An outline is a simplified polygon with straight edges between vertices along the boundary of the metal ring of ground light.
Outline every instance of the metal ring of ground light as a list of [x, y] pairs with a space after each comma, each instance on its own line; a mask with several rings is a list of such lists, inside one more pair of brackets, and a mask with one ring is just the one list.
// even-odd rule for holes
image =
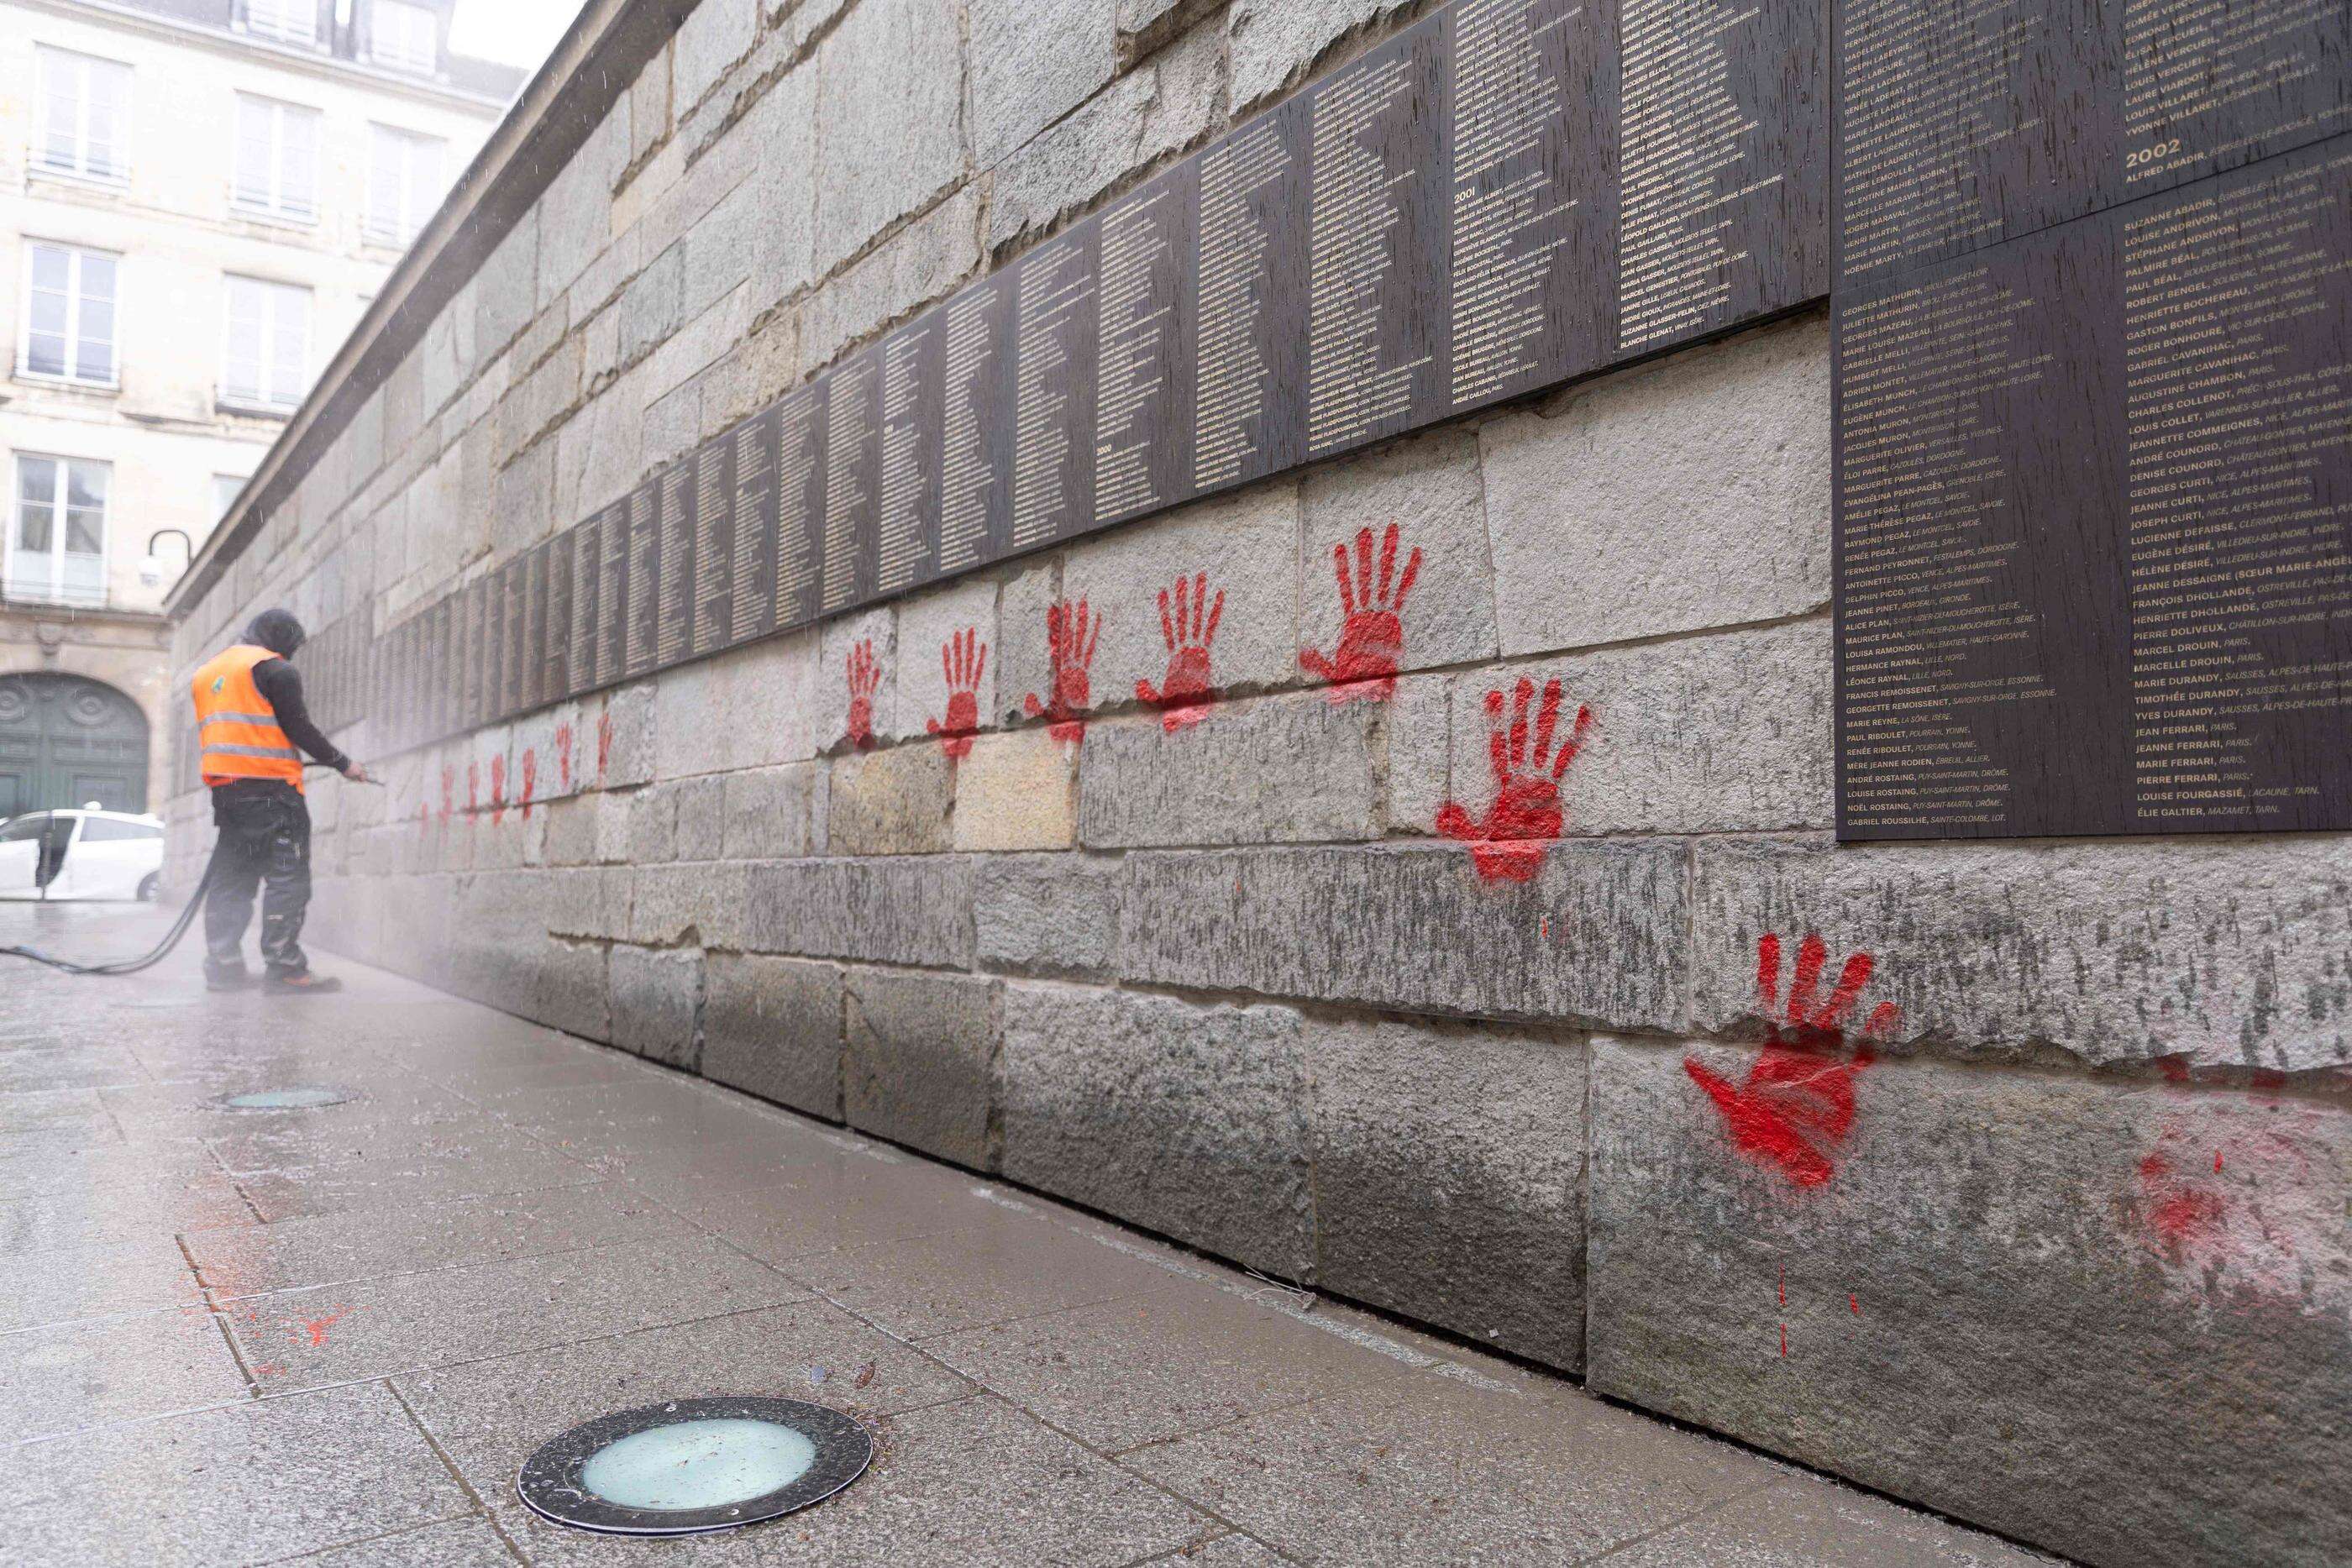
[[263, 1113], [315, 1110], [348, 1103], [363, 1098], [359, 1091], [324, 1085], [294, 1085], [279, 1088], [247, 1092], [220, 1096], [211, 1103], [215, 1109], [237, 1113]]
[[[559, 1524], [598, 1532], [646, 1536], [678, 1535], [730, 1529], [771, 1520], [821, 1501], [856, 1480], [869, 1464], [874, 1450], [871, 1437], [858, 1422], [835, 1410], [800, 1401], [761, 1397], [725, 1397], [677, 1401], [610, 1414], [572, 1429], [543, 1445], [524, 1463], [516, 1481], [517, 1493], [533, 1511]], [[621, 1440], [671, 1426], [721, 1421], [764, 1423], [787, 1427], [809, 1439], [815, 1457], [797, 1477], [768, 1491], [698, 1508], [643, 1508], [615, 1503], [588, 1490], [582, 1474], [591, 1460]]]

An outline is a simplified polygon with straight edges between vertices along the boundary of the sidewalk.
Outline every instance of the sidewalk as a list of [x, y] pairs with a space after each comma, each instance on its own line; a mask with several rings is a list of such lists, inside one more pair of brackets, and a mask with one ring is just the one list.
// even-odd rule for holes
[[[132, 980], [79, 980], [0, 959], [0, 1418], [13, 1478], [0, 1495], [0, 1560], [62, 1563], [1539, 1563], [1822, 1565], [2025, 1564], [2047, 1560], [1586, 1396], [1575, 1387], [1184, 1253], [1119, 1227], [384, 975], [323, 959], [352, 988], [331, 999], [206, 995], [191, 940], [165, 967]], [[851, 1410], [877, 1434], [874, 1468], [836, 1499], [766, 1526], [665, 1543], [583, 1535], [542, 1523], [514, 1499], [516, 1469], [537, 1444], [598, 1413], [722, 1392], [798, 1396]], [[0, 946], [26, 941], [82, 960], [138, 953], [166, 924], [154, 910], [0, 904]], [[359, 1091], [359, 1099], [319, 1111], [236, 1113], [209, 1106], [222, 1094], [301, 1084]]]

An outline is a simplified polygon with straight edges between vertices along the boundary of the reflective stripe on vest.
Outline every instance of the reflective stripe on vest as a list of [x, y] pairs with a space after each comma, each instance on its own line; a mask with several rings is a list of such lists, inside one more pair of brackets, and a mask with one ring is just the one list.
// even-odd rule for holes
[[271, 779], [303, 789], [303, 761], [251, 675], [259, 663], [279, 656], [266, 648], [242, 644], [229, 648], [200, 669], [191, 684], [202, 745], [202, 777], [208, 787], [247, 779]]

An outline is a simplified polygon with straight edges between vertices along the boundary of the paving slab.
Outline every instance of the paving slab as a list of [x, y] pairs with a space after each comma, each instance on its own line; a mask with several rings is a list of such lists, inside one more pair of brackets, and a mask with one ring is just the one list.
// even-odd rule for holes
[[247, 1398], [251, 1391], [211, 1312], [199, 1306], [81, 1323], [56, 1324], [0, 1335], [0, 1430], [19, 1440], [55, 1436], [109, 1422], [221, 1405]]
[[0, 1333], [45, 1325], [77, 1322], [135, 1312], [201, 1304], [198, 1283], [174, 1238], [154, 1236], [44, 1255], [9, 1270], [7, 1290], [0, 1294]]

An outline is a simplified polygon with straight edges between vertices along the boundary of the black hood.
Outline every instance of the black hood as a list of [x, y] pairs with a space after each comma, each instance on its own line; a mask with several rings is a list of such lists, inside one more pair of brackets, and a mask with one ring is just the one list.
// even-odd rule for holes
[[283, 657], [291, 658], [306, 640], [306, 633], [300, 623], [290, 612], [281, 609], [270, 609], [260, 613], [249, 623], [244, 634], [244, 641], [250, 644], [265, 647]]

